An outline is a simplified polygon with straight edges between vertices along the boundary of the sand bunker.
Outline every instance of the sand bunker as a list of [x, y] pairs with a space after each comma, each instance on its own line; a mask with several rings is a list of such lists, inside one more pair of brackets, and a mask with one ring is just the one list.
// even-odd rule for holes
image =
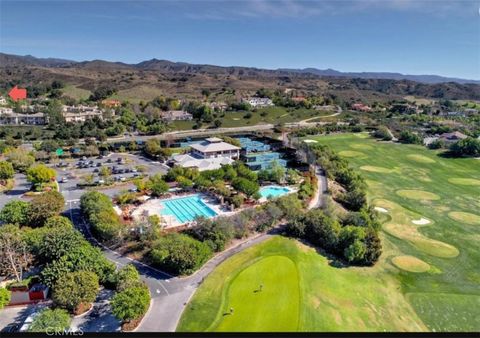
[[394, 171], [393, 169], [383, 168], [385, 167], [370, 166], [366, 165], [368, 166], [361, 166], [360, 169], [366, 171], [378, 173], [390, 173]]
[[380, 207], [374, 207], [375, 210], [382, 213], [388, 213], [388, 210], [384, 208]]
[[303, 141], [306, 143], [317, 143], [317, 141], [315, 140], [307, 139]]
[[430, 265], [427, 263], [413, 256], [410, 256], [406, 255], [404, 256], [399, 256], [395, 257], [392, 259], [392, 263], [397, 267], [403, 270], [416, 273], [420, 273], [428, 271], [430, 269]]
[[417, 162], [422, 163], [435, 163], [435, 160], [432, 159], [426, 156], [414, 154], [410, 154], [412, 155], [407, 155], [408, 158]]
[[339, 154], [340, 156], [349, 157], [368, 157], [364, 153], [356, 151], [344, 150], [345, 151], [340, 151]]
[[396, 191], [396, 194], [402, 197], [403, 197], [416, 200], [439, 200], [440, 198], [439, 196], [433, 193], [425, 191], [419, 190], [400, 190]]
[[449, 178], [448, 181], [449, 182], [453, 184], [461, 185], [465, 185], [480, 186], [480, 180], [476, 179], [468, 178]]
[[451, 212], [447, 214], [451, 219], [468, 224], [473, 225], [480, 225], [480, 215], [472, 214], [474, 213], [460, 212]]
[[422, 217], [418, 220], [412, 220], [412, 223], [416, 225], [425, 225], [431, 223], [430, 220], [427, 219]]

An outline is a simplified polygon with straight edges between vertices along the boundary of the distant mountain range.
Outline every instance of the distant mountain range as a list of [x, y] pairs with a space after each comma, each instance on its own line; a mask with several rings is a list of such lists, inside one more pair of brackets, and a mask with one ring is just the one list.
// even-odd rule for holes
[[314, 68], [306, 68], [302, 69], [279, 69], [291, 72], [307, 73], [321, 76], [340, 77], [354, 78], [373, 79], [407, 80], [424, 83], [428, 83], [432, 84], [437, 83], [454, 82], [462, 84], [471, 83], [480, 84], [480, 80], [473, 80], [440, 76], [438, 75], [412, 75], [388, 72], [342, 72], [332, 69], [327, 69], [323, 70]]
[[167, 70], [180, 72], [191, 71], [204, 72], [208, 71], [213, 72], [217, 71], [221, 73], [226, 69], [237, 69], [261, 71], [269, 73], [274, 72], [285, 75], [294, 73], [299, 74], [310, 74], [322, 77], [335, 77], [369, 79], [379, 79], [406, 80], [431, 84], [454, 82], [461, 84], [473, 83], [474, 84], [480, 84], [480, 80], [475, 80], [438, 76], [440, 75], [412, 75], [389, 72], [343, 72], [332, 69], [324, 69], [310, 68], [298, 69], [290, 68], [268, 69], [260, 69], [252, 67], [243, 67], [239, 66], [225, 67], [212, 65], [194, 64], [164, 60], [153, 59], [134, 64], [130, 64], [119, 62], [113, 62], [100, 60], [86, 61], [81, 62], [70, 60], [55, 58], [39, 58], [29, 55], [23, 56], [0, 53], [0, 67], [16, 66], [20, 66], [59, 67], [61, 68], [74, 66], [81, 68], [88, 68], [93, 69], [98, 68], [121, 69], [135, 68], [145, 70]]
[[203, 89], [207, 89], [211, 94], [210, 99], [221, 101], [253, 95], [259, 89], [286, 91], [294, 91], [293, 95], [320, 95], [350, 102], [355, 101], [370, 103], [403, 99], [408, 96], [423, 98], [444, 99], [480, 100], [480, 81], [448, 78], [432, 75], [405, 75], [394, 73], [344, 73], [330, 69], [324, 70], [312, 69], [262, 69], [251, 67], [204, 65], [153, 59], [134, 64], [96, 60], [81, 62], [56, 58], [37, 58], [30, 55], [20, 56], [0, 53], [0, 92], [5, 92], [15, 85], [40, 89], [55, 80], [63, 81], [67, 86], [63, 90], [65, 95], [77, 99], [84, 98], [100, 87], [109, 87], [116, 91], [118, 97], [125, 100], [148, 101], [159, 96], [165, 96], [196, 99], [204, 99]]

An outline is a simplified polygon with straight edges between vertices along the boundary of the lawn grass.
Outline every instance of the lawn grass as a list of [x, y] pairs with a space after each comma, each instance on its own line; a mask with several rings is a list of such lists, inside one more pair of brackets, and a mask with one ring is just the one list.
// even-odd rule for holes
[[77, 100], [84, 100], [88, 99], [91, 94], [91, 91], [77, 87], [72, 85], [68, 85], [63, 88], [62, 87], [62, 92], [67, 96], [71, 97]]
[[[264, 332], [281, 331], [387, 331], [427, 330], [416, 316], [410, 305], [399, 291], [400, 284], [393, 275], [388, 274], [378, 268], [337, 268], [330, 265], [328, 259], [318, 254], [316, 250], [295, 240], [279, 236], [275, 237], [235, 255], [223, 263], [206, 279], [184, 311], [177, 330], [181, 332], [216, 331]], [[260, 284], [264, 284], [262, 291], [256, 292]], [[228, 314], [231, 307], [235, 310], [232, 315]]]
[[299, 109], [290, 109], [282, 107], [269, 107], [259, 109], [255, 112], [251, 112], [251, 117], [246, 119], [247, 112], [239, 111], [241, 112], [225, 112], [223, 117], [219, 118], [222, 120], [222, 127], [229, 127], [244, 126], [260, 124], [273, 124], [295, 122], [315, 117], [319, 117], [332, 114], [329, 112], [319, 111], [312, 109], [307, 109], [303, 108]]
[[[295, 325], [296, 305], [271, 308], [272, 304], [281, 304], [281, 300], [260, 301], [245, 293], [253, 287], [238, 277], [252, 265], [256, 279], [269, 280], [269, 275], [277, 276], [277, 267], [269, 268], [254, 264], [269, 256], [285, 256], [297, 266], [298, 285], [292, 286], [292, 278], [275, 278], [279, 286], [265, 283], [265, 288], [278, 290], [272, 297], [284, 297], [284, 282], [294, 293], [298, 288], [300, 297], [299, 316], [296, 330], [301, 331], [480, 331], [480, 278], [478, 246], [480, 227], [477, 223], [480, 208], [479, 185], [463, 183], [480, 181], [479, 161], [474, 159], [457, 159], [440, 157], [439, 153], [420, 146], [379, 142], [362, 133], [312, 137], [307, 137], [331, 146], [338, 151], [360, 151], [365, 155], [348, 157], [350, 162], [367, 179], [369, 200], [373, 205], [387, 209], [380, 216], [383, 223], [382, 237], [383, 253], [379, 262], [372, 268], [351, 267], [339, 269], [331, 265], [326, 257], [292, 239], [277, 237], [237, 254], [223, 263], [204, 281], [184, 312], [177, 331], [272, 331], [272, 312], [277, 313], [277, 322], [284, 330], [293, 330]], [[243, 306], [237, 301], [243, 297], [251, 319], [235, 315]], [[221, 315], [234, 304], [235, 313], [229, 317]], [[292, 315], [288, 321], [286, 312]]]
[[[388, 210], [384, 217], [384, 243], [389, 242], [397, 246], [395, 257], [408, 255], [421, 260], [432, 267], [424, 273], [402, 271], [397, 275], [402, 284], [402, 293], [408, 294], [408, 299], [428, 328], [432, 330], [480, 330], [480, 290], [478, 286], [480, 282], [480, 272], [478, 265], [480, 254], [477, 248], [480, 232], [480, 188], [477, 183], [480, 179], [479, 160], [465, 158], [459, 159], [441, 157], [439, 152], [429, 150], [421, 146], [396, 144], [388, 142], [380, 142], [358, 134], [345, 134], [325, 137], [308, 138], [330, 146], [339, 152], [361, 149], [368, 157], [349, 157], [350, 163], [361, 170], [362, 175], [367, 179], [369, 198], [372, 203]], [[412, 221], [426, 218], [431, 223], [424, 225], [416, 225]], [[365, 168], [384, 168], [389, 170], [365, 170]], [[425, 266], [416, 261], [417, 266]], [[368, 150], [365, 146], [373, 148]]]
[[[296, 122], [308, 119], [314, 117], [320, 118], [332, 114], [331, 112], [319, 111], [311, 109], [289, 109], [282, 107], [270, 107], [266, 108], [262, 108], [250, 113], [252, 117], [247, 117], [248, 112], [244, 111], [228, 111], [221, 113], [215, 113], [216, 115], [215, 119], [219, 119], [222, 123], [220, 127], [225, 128], [249, 126], [252, 126], [260, 124], [274, 124]], [[172, 123], [172, 130], [186, 130], [191, 129], [197, 123], [194, 121], [176, 121]], [[203, 123], [201, 128], [206, 128], [210, 127], [214, 124]]]

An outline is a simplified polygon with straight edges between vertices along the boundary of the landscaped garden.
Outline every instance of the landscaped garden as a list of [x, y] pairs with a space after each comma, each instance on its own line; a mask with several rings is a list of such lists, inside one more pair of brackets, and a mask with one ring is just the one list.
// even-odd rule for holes
[[478, 199], [480, 177], [478, 160], [472, 159], [440, 157], [439, 153], [419, 146], [376, 141], [364, 133], [311, 137], [306, 138], [330, 146], [348, 159], [353, 168], [366, 179], [368, 203], [375, 206], [383, 226], [381, 233], [383, 255], [374, 267], [348, 267], [336, 258], [291, 239], [276, 237], [234, 256], [220, 265], [203, 283], [186, 309], [178, 326], [178, 331], [424, 331], [480, 331], [479, 254], [477, 249], [480, 203]]

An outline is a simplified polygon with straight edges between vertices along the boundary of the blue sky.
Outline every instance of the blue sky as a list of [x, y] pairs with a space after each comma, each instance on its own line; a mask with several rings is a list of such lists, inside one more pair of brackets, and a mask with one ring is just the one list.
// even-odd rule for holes
[[251, 66], [266, 68], [331, 68], [343, 71], [388, 71], [412, 74], [435, 74], [480, 80], [480, 28], [479, 1], [416, 1], [412, 0], [304, 1], [284, 0], [228, 1], [44, 1], [0, 0], [0, 51], [7, 53], [84, 60], [101, 59], [134, 63], [153, 58], [198, 63]]

